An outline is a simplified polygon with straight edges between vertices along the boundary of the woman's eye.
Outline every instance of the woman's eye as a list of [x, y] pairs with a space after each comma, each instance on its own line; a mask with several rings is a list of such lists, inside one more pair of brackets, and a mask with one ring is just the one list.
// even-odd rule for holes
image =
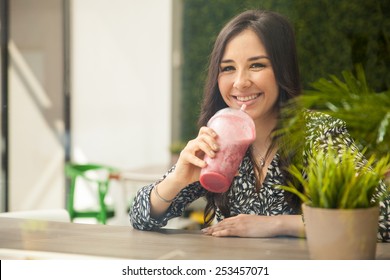
[[225, 67], [221, 67], [221, 72], [226, 72], [235, 70], [236, 69], [232, 66], [223, 66]]
[[251, 65], [250, 68], [256, 68], [254, 69], [262, 68], [266, 67], [266, 65], [261, 63], [255, 63]]

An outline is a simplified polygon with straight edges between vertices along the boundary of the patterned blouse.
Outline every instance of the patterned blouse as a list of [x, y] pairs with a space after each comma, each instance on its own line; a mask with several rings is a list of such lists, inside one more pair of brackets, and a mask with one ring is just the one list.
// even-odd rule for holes
[[[285, 200], [284, 190], [274, 186], [285, 184], [284, 177], [279, 168], [279, 159], [280, 155], [277, 152], [268, 168], [266, 177], [259, 191], [256, 191], [255, 184], [255, 177], [254, 168], [248, 155], [245, 156], [239, 167], [239, 173], [235, 178], [228, 192], [228, 196], [230, 209], [230, 216], [234, 216], [240, 214], [264, 215], [268, 216], [290, 214], [298, 214], [296, 210], [292, 209]], [[134, 228], [142, 230], [153, 230], [165, 226], [170, 219], [181, 216], [188, 205], [195, 200], [206, 195], [207, 191], [200, 185], [199, 181], [191, 184], [187, 186], [177, 195], [164, 215], [156, 219], [150, 216], [150, 194], [154, 186], [163, 180], [167, 175], [173, 171], [175, 167], [173, 167], [158, 181], [144, 187], [138, 191], [129, 214], [131, 223]], [[323, 145], [330, 135], [334, 145], [353, 147], [356, 148], [347, 130], [344, 122], [319, 112], [309, 112], [306, 116], [306, 121], [307, 131], [304, 158], [310, 153], [310, 149]], [[380, 203], [381, 212], [379, 220], [378, 240], [390, 242], [390, 198]], [[216, 212], [216, 220], [220, 221], [225, 218], [217, 207]], [[381, 184], [382, 192], [386, 185]]]

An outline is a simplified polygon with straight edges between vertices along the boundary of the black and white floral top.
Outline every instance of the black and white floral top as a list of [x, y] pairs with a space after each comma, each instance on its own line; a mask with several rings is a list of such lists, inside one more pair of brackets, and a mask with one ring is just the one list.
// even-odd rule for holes
[[[276, 186], [285, 184], [284, 178], [279, 168], [279, 155], [277, 152], [268, 168], [266, 177], [259, 191], [256, 191], [255, 184], [255, 176], [253, 166], [248, 155], [245, 156], [239, 167], [239, 175], [236, 176], [228, 192], [229, 203], [231, 212], [230, 216], [241, 214], [266, 215], [270, 216], [274, 215], [297, 214], [297, 210], [292, 209], [285, 200], [284, 191]], [[153, 230], [165, 226], [169, 220], [182, 215], [185, 209], [190, 203], [199, 198], [205, 196], [206, 190], [201, 186], [199, 182], [195, 182], [185, 187], [176, 197], [164, 215], [156, 219], [150, 216], [150, 194], [154, 186], [160, 182], [170, 173], [174, 170], [174, 166], [158, 181], [144, 187], [138, 191], [129, 214], [131, 223], [134, 228], [142, 230]], [[319, 112], [309, 112], [306, 117], [307, 134], [304, 154], [304, 158], [308, 156], [311, 150], [316, 147], [320, 147], [328, 142], [325, 140], [331, 138], [334, 145], [353, 147], [355, 146], [347, 130], [344, 122]], [[381, 211], [379, 220], [378, 239], [386, 242], [390, 242], [390, 198], [380, 203]], [[224, 218], [219, 209], [216, 209], [216, 219], [219, 221]], [[380, 188], [386, 188], [382, 184]]]

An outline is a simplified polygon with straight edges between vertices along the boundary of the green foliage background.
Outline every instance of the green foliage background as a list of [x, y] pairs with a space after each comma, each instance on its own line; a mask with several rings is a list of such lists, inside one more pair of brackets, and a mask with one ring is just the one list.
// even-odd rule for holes
[[196, 136], [198, 131], [197, 122], [206, 74], [208, 60], [215, 38], [222, 27], [227, 21], [238, 13], [248, 9], [268, 9], [282, 13], [290, 19], [295, 28], [302, 80], [305, 89], [309, 89], [311, 83], [323, 77], [327, 77], [331, 74], [340, 77], [343, 70], [353, 71], [355, 64], [360, 63], [364, 67], [368, 85], [376, 91], [384, 91], [390, 89], [390, 0], [384, 0], [249, 0], [183, 0], [184, 7], [183, 14], [183, 54], [184, 60], [182, 76], [181, 133], [182, 140], [186, 141]]

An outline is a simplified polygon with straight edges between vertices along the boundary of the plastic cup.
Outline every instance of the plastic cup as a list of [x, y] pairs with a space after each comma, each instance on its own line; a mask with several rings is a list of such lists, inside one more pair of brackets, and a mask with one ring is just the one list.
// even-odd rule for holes
[[207, 126], [213, 129], [218, 134], [217, 142], [220, 148], [215, 157], [211, 158], [205, 155], [204, 159], [208, 165], [200, 171], [200, 182], [203, 187], [211, 192], [220, 193], [226, 192], [229, 188], [238, 170], [240, 164], [249, 146], [255, 139], [255, 126], [251, 117], [245, 112], [245, 106], [239, 110], [230, 108], [226, 108], [219, 111], [209, 120]]

